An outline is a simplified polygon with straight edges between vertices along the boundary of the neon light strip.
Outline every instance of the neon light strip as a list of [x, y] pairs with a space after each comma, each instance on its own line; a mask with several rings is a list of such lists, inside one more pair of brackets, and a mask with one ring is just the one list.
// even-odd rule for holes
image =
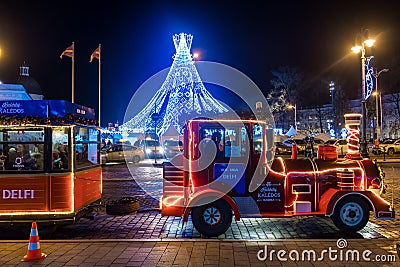
[[314, 161], [309, 158], [307, 159], [310, 161], [312, 168], [313, 166], [314, 180], [314, 207], [316, 211], [317, 209], [317, 205], [319, 202], [319, 188], [317, 183], [317, 179], [316, 172], [317, 174], [317, 169], [315, 161]]
[[162, 203], [164, 205], [168, 207], [176, 205], [177, 203], [181, 201], [184, 197], [182, 196], [176, 195], [172, 195], [174, 196], [169, 196], [165, 198], [163, 198]]
[[[74, 170], [75, 166], [74, 165], [75, 161], [75, 157], [71, 159], [71, 156], [70, 157], [71, 167], [72, 172], [70, 176], [71, 178], [71, 193], [70, 197], [71, 201], [70, 203], [71, 207], [71, 211], [73, 212], [75, 208], [74, 203], [74, 183], [74, 179], [75, 175], [74, 174]], [[74, 142], [73, 138], [74, 134], [74, 128], [73, 126], [69, 132], [69, 141], [72, 146], [70, 147], [74, 148]], [[72, 153], [68, 153], [71, 155]], [[74, 154], [74, 151], [72, 151], [73, 152]]]
[[362, 190], [365, 190], [366, 186], [366, 176], [364, 172], [364, 168], [362, 168], [362, 166], [360, 165], [362, 165], [361, 161], [357, 160], [357, 164], [359, 165], [361, 170], [362, 170], [362, 182], [360, 186]]
[[68, 214], [74, 215], [74, 213], [70, 211], [58, 212], [57, 211], [51, 212], [25, 212], [27, 211], [21, 212], [1, 212], [0, 210], [0, 219], [1, 217], [1, 216], [14, 215], [12, 216], [17, 215], [17, 216], [20, 215], [70, 215]]
[[254, 120], [231, 120], [225, 119], [219, 120], [214, 120], [198, 119], [194, 119], [189, 121], [192, 122], [231, 122], [248, 123], [256, 123], [266, 125], [266, 122], [262, 121]]
[[188, 130], [189, 146], [188, 144], [189, 152], [189, 169], [189, 181], [191, 188], [192, 193], [194, 193], [194, 187], [192, 171], [192, 167], [194, 156], [193, 154], [192, 156], [192, 151], [194, 151], [194, 142], [192, 132], [192, 121], [189, 121], [188, 126]]
[[358, 145], [359, 141], [359, 131], [358, 127], [354, 128], [353, 128], [349, 125], [346, 124], [346, 128], [348, 132], [348, 138], [347, 136], [348, 144], [348, 150], [350, 154], [358, 153], [359, 149]]
[[[287, 178], [289, 175], [296, 174], [313, 174], [315, 178], [317, 176], [315, 175], [320, 175], [329, 172], [336, 172], [343, 169], [343, 167], [339, 168], [333, 168], [320, 171], [319, 170], [311, 171], [292, 171], [287, 173], [286, 176]], [[364, 181], [365, 177], [365, 171], [361, 168], [355, 167], [351, 167], [353, 168], [347, 168], [345, 169], [356, 171], [358, 170], [361, 171], [361, 174]], [[270, 171], [273, 173], [282, 175], [282, 173], [274, 171], [268, 165]]]
[[286, 205], [283, 207], [288, 208], [292, 207], [297, 200], [298, 198], [298, 194], [295, 194], [296, 197], [295, 198], [290, 205]]

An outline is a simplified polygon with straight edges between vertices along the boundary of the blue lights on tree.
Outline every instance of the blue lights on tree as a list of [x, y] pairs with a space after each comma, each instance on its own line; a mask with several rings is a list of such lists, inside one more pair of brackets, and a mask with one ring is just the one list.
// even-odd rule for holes
[[[176, 51], [172, 65], [166, 78], [160, 89], [156, 92], [154, 96], [145, 107], [138, 114], [121, 126], [126, 132], [139, 133], [152, 132], [157, 131], [157, 135], [162, 135], [172, 126], [179, 132], [186, 121], [192, 118], [201, 116], [208, 117], [213, 117], [218, 114], [228, 112], [226, 108], [207, 91], [202, 82], [193, 61], [193, 57], [190, 52], [193, 36], [189, 34], [182, 33], [173, 35], [173, 40]], [[156, 122], [152, 120], [151, 115], [158, 112], [160, 118]]]

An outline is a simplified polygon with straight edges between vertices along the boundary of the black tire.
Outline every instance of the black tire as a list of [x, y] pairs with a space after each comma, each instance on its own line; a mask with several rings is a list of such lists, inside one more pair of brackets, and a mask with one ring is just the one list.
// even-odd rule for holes
[[387, 154], [391, 156], [394, 155], [394, 148], [389, 148], [387, 153], [389, 153]]
[[132, 160], [134, 162], [132, 163], [136, 163], [135, 164], [140, 162], [141, 158], [139, 157], [141, 156], [135, 155]]
[[113, 201], [110, 203], [106, 205], [106, 213], [109, 215], [125, 215], [139, 210], [140, 209], [140, 205], [139, 201], [134, 198], [130, 197], [124, 197], [117, 201]]
[[213, 202], [202, 206], [192, 208], [192, 218], [193, 224], [197, 231], [203, 235], [209, 237], [216, 237], [226, 232], [226, 230], [230, 227], [232, 220], [232, 210], [230, 206], [224, 199], [219, 199]]
[[280, 155], [280, 152], [279, 148], [276, 148], [275, 153], [276, 155]]
[[334, 212], [331, 218], [333, 222], [341, 231], [346, 232], [356, 232], [364, 228], [368, 222], [369, 218], [369, 208], [367, 202], [363, 199], [357, 196], [349, 196], [342, 199], [336, 204]]

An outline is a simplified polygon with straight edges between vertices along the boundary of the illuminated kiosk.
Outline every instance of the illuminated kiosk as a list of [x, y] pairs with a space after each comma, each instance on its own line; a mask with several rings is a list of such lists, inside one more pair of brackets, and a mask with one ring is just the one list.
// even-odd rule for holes
[[0, 223], [30, 223], [34, 221], [39, 223], [60, 224], [72, 223], [91, 212], [93, 208], [92, 204], [99, 201], [102, 195], [102, 171], [99, 163], [100, 133], [94, 110], [90, 108], [63, 100], [18, 100], [14, 101], [0, 101], [0, 186], [1, 190], [0, 207]]
[[351, 113], [353, 114], [346, 114], [344, 115], [345, 119], [345, 123], [348, 134], [347, 138], [348, 144], [348, 152], [346, 156], [346, 158], [351, 159], [362, 159], [359, 149], [359, 128], [362, 116], [361, 114]]
[[[158, 136], [161, 136], [168, 132], [178, 133], [182, 134], [181, 128], [188, 119], [201, 116], [214, 117], [219, 114], [229, 112], [223, 105], [210, 94], [204, 86], [194, 64], [193, 57], [190, 52], [193, 36], [189, 34], [182, 33], [173, 35], [173, 40], [176, 51], [172, 65], [166, 78], [160, 89], [156, 92], [154, 96], [143, 109], [138, 114], [128, 121], [121, 125], [121, 129], [130, 133], [142, 134], [145, 133], [154, 133], [155, 129]], [[152, 118], [153, 113], [158, 114], [156, 124]], [[171, 126], [176, 130], [170, 130]]]

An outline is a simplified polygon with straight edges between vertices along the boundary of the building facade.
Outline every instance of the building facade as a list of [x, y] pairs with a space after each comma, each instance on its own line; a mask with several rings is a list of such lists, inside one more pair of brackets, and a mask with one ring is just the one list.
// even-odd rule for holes
[[[345, 128], [344, 117], [343, 115], [347, 113], [362, 113], [361, 106], [361, 99], [349, 100], [348, 107], [338, 116], [334, 116], [332, 104], [326, 104], [316, 108], [306, 108], [298, 107], [296, 118], [298, 132], [305, 134], [310, 134], [327, 133], [336, 137], [340, 137], [341, 133]], [[376, 137], [376, 127], [379, 126], [380, 130], [379, 138], [382, 139], [390, 138], [395, 139], [400, 138], [400, 93], [398, 94], [391, 94], [383, 95], [378, 101], [378, 118], [376, 118], [376, 100], [373, 96], [368, 100], [367, 107], [367, 128], [366, 136], [369, 141]], [[294, 115], [292, 110], [291, 112], [287, 112], [288, 120], [294, 124]]]

